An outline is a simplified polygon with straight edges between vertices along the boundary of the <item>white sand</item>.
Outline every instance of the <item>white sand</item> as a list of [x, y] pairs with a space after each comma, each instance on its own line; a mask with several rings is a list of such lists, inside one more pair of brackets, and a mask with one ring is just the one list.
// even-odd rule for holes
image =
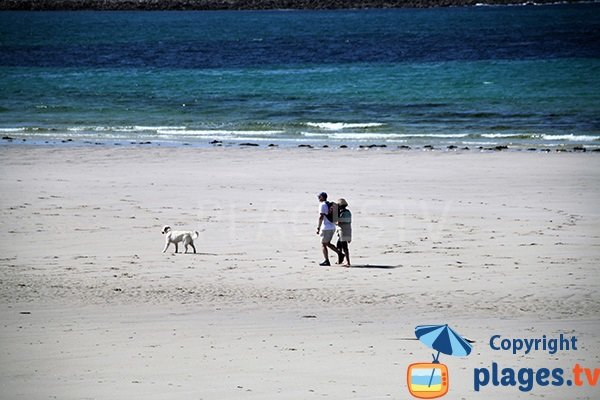
[[[379, 150], [128, 148], [0, 147], [0, 251], [0, 399], [311, 399], [407, 399], [406, 368], [412, 362], [430, 361], [432, 351], [413, 338], [416, 324], [447, 324], [476, 342], [469, 358], [439, 357], [450, 368], [450, 399], [596, 399], [597, 387], [535, 387], [527, 394], [514, 387], [484, 387], [478, 394], [473, 391], [473, 369], [496, 362], [505, 368], [570, 368], [576, 362], [591, 368], [600, 367], [600, 208], [600, 157], [594, 154], [396, 152]], [[315, 230], [318, 216], [316, 194], [322, 190], [347, 199], [353, 214], [353, 241], [350, 246], [354, 268], [317, 266], [322, 259]], [[579, 350], [550, 354], [540, 351], [518, 356], [490, 349], [488, 342], [494, 333], [511, 338], [555, 337], [561, 333], [578, 336]], [[160, 229], [162, 225], [200, 231], [196, 254], [161, 253], [164, 244]]]

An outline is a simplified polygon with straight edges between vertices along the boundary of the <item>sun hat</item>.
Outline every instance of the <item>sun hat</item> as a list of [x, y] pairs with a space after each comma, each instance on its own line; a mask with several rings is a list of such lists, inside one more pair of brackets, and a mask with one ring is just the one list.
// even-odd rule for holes
[[348, 205], [347, 201], [343, 198], [341, 198], [337, 200], [338, 205], [342, 207], [347, 207]]

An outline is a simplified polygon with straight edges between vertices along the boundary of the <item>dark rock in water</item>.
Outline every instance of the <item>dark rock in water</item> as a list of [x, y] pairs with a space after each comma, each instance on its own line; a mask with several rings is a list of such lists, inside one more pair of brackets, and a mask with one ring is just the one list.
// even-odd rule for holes
[[544, 152], [549, 153], [552, 151], [549, 149], [542, 149], [541, 151]]
[[456, 149], [457, 149], [457, 146], [453, 145], [449, 145], [448, 147], [447, 145], [447, 149], [451, 150]]
[[568, 150], [563, 148], [558, 148], [560, 149], [556, 149], [556, 152], [568, 152]]
[[272, 143], [267, 146], [269, 147], [279, 147], [277, 146], [279, 145], [275, 144]]
[[573, 151], [578, 152], [585, 152], [588, 150], [585, 147], [581, 146], [577, 146], [573, 148]]
[[312, 150], [313, 146], [312, 145], [302, 144], [298, 145], [299, 148], [311, 148]]
[[369, 145], [360, 145], [359, 148], [385, 148], [388, 146], [384, 144], [379, 145], [375, 144], [371, 144]]
[[431, 145], [426, 145], [422, 147], [425, 149], [432, 150], [435, 148]]
[[508, 149], [508, 146], [504, 145], [497, 145], [499, 146], [495, 146], [494, 149], [496, 151], [500, 151]]
[[470, 150], [470, 148], [468, 147], [463, 147], [462, 150]]
[[214, 140], [210, 142], [208, 143], [210, 144], [214, 144], [212, 145], [216, 144], [219, 144], [223, 142], [219, 140]]
[[13, 138], [8, 136], [4, 136], [3, 135], [2, 140], [13, 140]]
[[529, 148], [526, 150], [531, 151], [537, 151], [537, 149], [535, 148]]
[[596, 148], [592, 150], [590, 151], [592, 152], [600, 152], [600, 148]]
[[240, 143], [239, 146], [250, 146], [255, 147], [259, 146], [259, 144], [246, 142], [247, 143]]
[[406, 145], [401, 145], [397, 146], [398, 149], [402, 149], [409, 150], [411, 149], [411, 147]]
[[151, 144], [151, 142], [149, 141], [145, 141], [147, 142], [140, 142], [138, 143], [142, 145]]
[[70, 139], [63, 140], [61, 141], [62, 143], [73, 142], [73, 139], [69, 138]]
[[327, 145], [323, 145], [322, 148], [329, 148], [329, 146]]
[[340, 148], [344, 148], [344, 149], [349, 147], [346, 145], [341, 145]]

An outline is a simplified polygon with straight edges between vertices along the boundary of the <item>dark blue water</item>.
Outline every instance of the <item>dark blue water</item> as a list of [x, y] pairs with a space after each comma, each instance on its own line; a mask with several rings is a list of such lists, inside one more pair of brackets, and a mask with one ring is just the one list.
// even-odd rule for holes
[[600, 146], [600, 4], [533, 7], [488, 7], [411, 10], [222, 12], [0, 12], [0, 133], [33, 139], [89, 139], [117, 141], [135, 139], [176, 142], [206, 143], [211, 140], [326, 143], [469, 144], [551, 145], [575, 145]]

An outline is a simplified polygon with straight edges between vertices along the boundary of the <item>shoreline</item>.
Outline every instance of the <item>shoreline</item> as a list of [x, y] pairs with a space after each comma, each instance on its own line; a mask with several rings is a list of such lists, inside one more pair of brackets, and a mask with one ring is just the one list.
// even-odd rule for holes
[[475, 152], [489, 153], [500, 152], [587, 153], [600, 153], [600, 146], [573, 143], [540, 145], [534, 144], [517, 144], [510, 142], [500, 142], [464, 145], [465, 144], [395, 144], [366, 141], [341, 142], [336, 143], [308, 141], [301, 143], [297, 141], [271, 140], [250, 141], [241, 139], [235, 140], [189, 141], [133, 140], [106, 140], [102, 139], [94, 140], [65, 139], [43, 140], [10, 136], [2, 136], [0, 140], [0, 147], [41, 147], [74, 148], [97, 147], [103, 146], [129, 148], [143, 147], [164, 148], [190, 148], [199, 149], [222, 148], [252, 148], [273, 150], [278, 149], [333, 150], [379, 150], [393, 152], [450, 152], [454, 153]]

